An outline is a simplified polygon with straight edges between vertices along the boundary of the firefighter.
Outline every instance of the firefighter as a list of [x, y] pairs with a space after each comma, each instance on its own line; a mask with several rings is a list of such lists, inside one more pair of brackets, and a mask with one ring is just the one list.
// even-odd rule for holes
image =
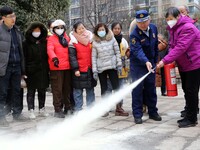
[[[136, 12], [136, 20], [137, 24], [135, 28], [132, 32], [130, 36], [130, 56], [131, 76], [133, 81], [137, 80], [148, 72], [152, 70], [156, 65], [157, 60], [158, 56], [158, 45], [157, 28], [154, 24], [150, 24], [150, 18], [149, 13], [145, 10], [140, 10]], [[134, 119], [136, 124], [141, 124], [142, 122], [142, 115], [143, 117], [142, 107], [144, 102], [147, 105], [148, 109], [149, 118], [154, 120], [157, 121], [161, 121], [162, 119], [157, 112], [158, 110], [156, 106], [157, 104], [157, 99], [155, 83], [155, 73], [151, 73], [148, 77], [139, 84], [132, 92], [132, 111]], [[145, 102], [142, 101], [144, 100]]]

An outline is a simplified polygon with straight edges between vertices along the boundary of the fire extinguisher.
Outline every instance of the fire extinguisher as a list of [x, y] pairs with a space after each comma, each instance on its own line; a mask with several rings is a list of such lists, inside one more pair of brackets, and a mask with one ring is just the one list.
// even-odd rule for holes
[[176, 75], [175, 68], [175, 64], [173, 63], [165, 65], [164, 66], [164, 71], [166, 84], [167, 92], [167, 96], [176, 96], [178, 95], [177, 88]]

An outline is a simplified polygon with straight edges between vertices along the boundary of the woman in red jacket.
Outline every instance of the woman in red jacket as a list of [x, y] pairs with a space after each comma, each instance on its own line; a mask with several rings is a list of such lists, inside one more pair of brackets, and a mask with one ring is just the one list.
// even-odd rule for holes
[[55, 111], [54, 117], [63, 118], [65, 117], [62, 110], [63, 104], [65, 108], [66, 109], [70, 109], [70, 101], [69, 96], [70, 98], [71, 84], [71, 74], [69, 61], [68, 48], [69, 38], [65, 32], [66, 30], [64, 21], [60, 20], [56, 20], [52, 25], [53, 29], [53, 35], [48, 38], [47, 50], [49, 58], [48, 59], [49, 64], [50, 68], [50, 74], [51, 84], [53, 96], [53, 103]]
[[95, 101], [94, 86], [96, 86], [97, 81], [93, 79], [92, 69], [91, 54], [92, 52], [91, 41], [93, 34], [85, 28], [83, 24], [80, 22], [76, 22], [73, 27], [73, 31], [71, 34], [71, 40], [69, 45], [70, 63], [71, 67], [73, 71], [72, 77], [73, 81], [73, 93], [75, 104], [75, 108], [74, 106], [75, 111], [78, 111], [82, 109], [83, 103], [83, 89], [86, 89], [86, 98], [87, 106], [89, 106]]

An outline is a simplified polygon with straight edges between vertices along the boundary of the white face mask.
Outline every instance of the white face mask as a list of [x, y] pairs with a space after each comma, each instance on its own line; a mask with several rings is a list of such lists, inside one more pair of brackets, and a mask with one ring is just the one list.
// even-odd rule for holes
[[41, 32], [32, 32], [32, 36], [36, 38], [38, 38], [41, 34]]
[[98, 31], [97, 33], [99, 37], [104, 37], [106, 35], [106, 31]]
[[168, 23], [166, 24], [168, 24], [170, 28], [172, 28], [176, 25], [177, 21], [178, 20], [170, 20], [166, 22]]
[[64, 31], [64, 29], [55, 29], [55, 33], [59, 35], [62, 35]]

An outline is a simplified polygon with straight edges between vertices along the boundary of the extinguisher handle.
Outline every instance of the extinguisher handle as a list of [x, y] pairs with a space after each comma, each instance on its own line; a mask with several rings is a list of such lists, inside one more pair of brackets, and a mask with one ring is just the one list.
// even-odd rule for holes
[[148, 72], [153, 73], [154, 73], [156, 68], [155, 66], [154, 68], [153, 68]]

